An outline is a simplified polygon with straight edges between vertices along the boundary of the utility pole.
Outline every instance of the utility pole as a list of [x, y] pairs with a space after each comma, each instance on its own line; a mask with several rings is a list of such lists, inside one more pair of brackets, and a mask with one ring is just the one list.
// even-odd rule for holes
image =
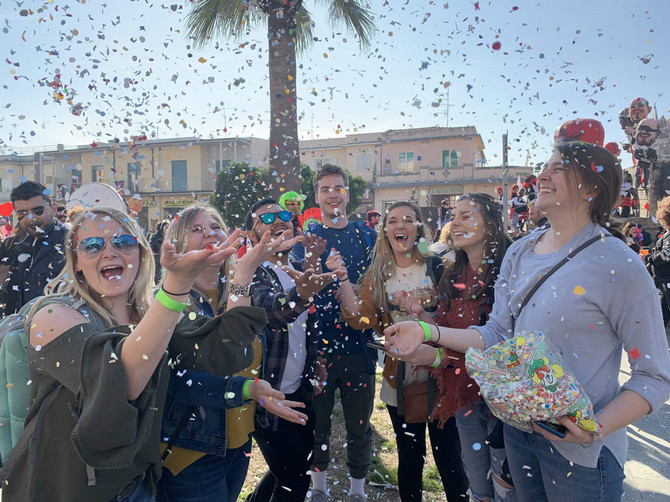
[[502, 141], [502, 146], [503, 150], [502, 155], [503, 162], [502, 177], [503, 199], [503, 216], [506, 232], [509, 226], [508, 199], [507, 181], [508, 167], [508, 136], [507, 132], [503, 134]]

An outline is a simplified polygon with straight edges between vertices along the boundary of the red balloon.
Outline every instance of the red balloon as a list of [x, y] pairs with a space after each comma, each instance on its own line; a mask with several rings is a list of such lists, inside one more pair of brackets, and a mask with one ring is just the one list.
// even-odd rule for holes
[[2, 204], [0, 204], [0, 216], [7, 217], [11, 216], [11, 215], [13, 211], [13, 206], [11, 202], [6, 202]]

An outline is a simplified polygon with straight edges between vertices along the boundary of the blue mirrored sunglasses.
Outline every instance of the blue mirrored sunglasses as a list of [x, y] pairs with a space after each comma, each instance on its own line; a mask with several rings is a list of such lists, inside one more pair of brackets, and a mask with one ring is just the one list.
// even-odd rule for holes
[[280, 211], [278, 212], [270, 212], [259, 215], [261, 221], [266, 224], [272, 224], [275, 220], [277, 216], [283, 221], [287, 222], [291, 221], [292, 214], [288, 211]]
[[101, 254], [105, 247], [108, 240], [111, 240], [112, 245], [115, 249], [124, 254], [129, 254], [135, 250], [138, 246], [137, 237], [129, 234], [122, 234], [120, 235], [116, 235], [110, 238], [96, 237], [88, 237], [81, 240], [78, 245], [77, 250], [81, 256], [88, 258], [93, 258]]

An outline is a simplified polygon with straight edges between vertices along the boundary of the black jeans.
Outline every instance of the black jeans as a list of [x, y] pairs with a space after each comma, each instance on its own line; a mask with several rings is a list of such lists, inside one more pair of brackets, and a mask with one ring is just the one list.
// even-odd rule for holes
[[[386, 405], [395, 431], [398, 453], [398, 485], [401, 502], [422, 501], [422, 478], [426, 452], [426, 423], [406, 423], [403, 416], [397, 414], [397, 407]], [[436, 421], [427, 424], [434, 459], [442, 481], [444, 490], [448, 501], [452, 502], [468, 500], [467, 494], [469, 483], [464, 468], [461, 456], [461, 447], [455, 420], [452, 416], [444, 425], [442, 429], [438, 428]]]
[[[246, 502], [261, 502], [300, 501], [304, 500], [309, 489], [310, 481], [309, 471], [312, 459], [314, 446], [314, 427], [315, 423], [313, 410], [308, 407], [304, 409], [297, 409], [309, 417], [306, 425], [298, 424], [279, 418], [277, 430], [265, 429], [258, 426], [252, 434], [265, 459], [269, 469], [257, 485], [254, 491], [247, 497]], [[303, 392], [299, 390], [294, 393], [286, 396], [287, 400], [303, 402]]]
[[347, 465], [350, 475], [356, 479], [366, 478], [371, 462], [372, 430], [370, 423], [375, 395], [375, 376], [368, 373], [367, 365], [364, 354], [354, 355], [329, 355], [327, 362], [328, 374], [327, 383], [322, 393], [314, 397], [313, 403], [316, 416], [313, 469], [322, 471], [328, 469], [331, 461], [330, 450], [331, 418], [335, 402], [335, 392], [339, 387], [346, 431], [347, 451]]

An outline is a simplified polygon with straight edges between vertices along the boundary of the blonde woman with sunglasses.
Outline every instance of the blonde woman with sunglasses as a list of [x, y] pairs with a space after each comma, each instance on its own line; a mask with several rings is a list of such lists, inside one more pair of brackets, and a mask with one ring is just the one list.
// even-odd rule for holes
[[[62, 295], [83, 300], [89, 305], [89, 317], [69, 306], [52, 304], [42, 309], [39, 300], [28, 316], [28, 353], [31, 377], [32, 403], [27, 416], [25, 429], [3, 469], [2, 495], [4, 502], [57, 501], [105, 502], [119, 499], [127, 502], [152, 501], [156, 481], [160, 473], [159, 443], [161, 415], [169, 374], [165, 367], [167, 346], [182, 312], [188, 305], [188, 293], [202, 269], [235, 254], [236, 232], [225, 242], [213, 244], [207, 248], [178, 253], [171, 242], [164, 243], [161, 261], [167, 272], [163, 286], [154, 299], [152, 295], [154, 260], [148, 244], [136, 222], [126, 214], [111, 208], [96, 208], [77, 217], [66, 237], [66, 266], [58, 279]], [[88, 321], [91, 316], [99, 320], [108, 328], [100, 332]]]
[[[251, 452], [250, 434], [254, 429], [255, 406], [247, 402], [252, 398], [270, 412], [290, 421], [304, 426], [308, 416], [293, 409], [304, 404], [286, 400], [284, 394], [273, 389], [268, 381], [262, 379], [262, 364], [263, 348], [257, 336], [252, 345], [254, 358], [249, 365], [231, 376], [219, 377], [201, 372], [185, 371], [177, 359], [172, 369], [162, 426], [162, 437], [174, 439], [163, 465], [163, 473], [159, 488], [159, 500], [163, 502], [236, 501], [244, 483]], [[250, 286], [255, 270], [276, 252], [289, 249], [300, 238], [288, 239], [292, 232], [288, 231], [271, 237], [268, 231], [261, 236], [259, 245], [249, 249], [234, 268], [230, 260], [203, 267], [195, 279], [190, 293], [189, 316], [213, 318], [228, 314], [233, 308], [250, 305]], [[211, 207], [194, 206], [184, 209], [171, 223], [166, 232], [165, 241], [174, 245], [177, 251], [184, 253], [206, 249], [227, 240], [227, 228], [219, 213]], [[258, 307], [258, 316], [265, 326], [265, 312]], [[290, 220], [290, 212], [279, 212], [279, 218], [286, 217]], [[188, 424], [180, 429], [180, 422]]]

